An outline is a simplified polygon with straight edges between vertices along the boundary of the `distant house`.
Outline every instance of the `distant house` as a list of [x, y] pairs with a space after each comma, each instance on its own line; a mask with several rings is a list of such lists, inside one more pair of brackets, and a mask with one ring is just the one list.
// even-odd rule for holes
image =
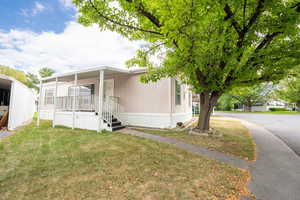
[[35, 96], [33, 91], [23, 84], [13, 78], [4, 75], [0, 75], [0, 128], [6, 128], [9, 130], [13, 130], [24, 124], [25, 122], [30, 121], [33, 117], [35, 110], [36, 112], [35, 100]]
[[263, 105], [257, 105], [252, 107], [252, 111], [268, 111], [273, 108], [278, 108], [289, 109], [288, 103], [284, 101], [276, 99], [270, 99], [268, 100], [266, 101], [268, 102], [261, 104]]
[[[251, 111], [254, 112], [260, 112], [269, 111], [273, 108], [277, 109], [280, 108], [290, 110], [293, 108], [290, 108], [288, 103], [284, 101], [276, 99], [269, 99], [265, 102], [257, 102], [251, 107]], [[239, 111], [247, 110], [244, 105], [238, 104], [237, 104], [233, 107], [235, 107], [235, 110], [241, 110]]]
[[52, 77], [42, 79], [39, 108], [39, 119], [53, 120], [53, 125], [62, 125], [68, 127], [95, 130], [107, 130], [111, 131], [123, 128], [123, 125], [162, 128], [170, 128], [175, 127], [178, 122], [184, 122], [189, 121], [192, 117], [192, 95], [187, 86], [174, 78], [166, 78], [154, 83], [143, 84], [139, 80], [140, 75], [146, 72], [142, 70], [124, 70], [116, 68], [104, 66], [77, 71], [69, 73], [59, 74]]

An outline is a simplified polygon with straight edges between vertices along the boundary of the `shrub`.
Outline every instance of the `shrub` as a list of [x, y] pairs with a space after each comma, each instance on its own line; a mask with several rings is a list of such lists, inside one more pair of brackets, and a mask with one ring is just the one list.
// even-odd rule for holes
[[288, 111], [288, 109], [284, 108], [269, 108], [270, 111]]

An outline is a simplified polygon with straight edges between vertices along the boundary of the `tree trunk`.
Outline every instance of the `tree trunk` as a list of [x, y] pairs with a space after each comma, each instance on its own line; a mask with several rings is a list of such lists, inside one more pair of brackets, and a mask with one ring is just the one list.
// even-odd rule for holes
[[220, 96], [220, 94], [215, 92], [210, 92], [212, 93], [207, 92], [203, 92], [201, 93], [200, 94], [200, 114], [198, 119], [198, 123], [196, 128], [200, 130], [202, 132], [208, 132], [210, 128], [210, 117], [214, 107], [216, 104]]
[[299, 113], [300, 112], [300, 101], [296, 103], [296, 109]]
[[244, 105], [244, 112], [252, 112], [252, 102], [250, 101], [248, 102]]

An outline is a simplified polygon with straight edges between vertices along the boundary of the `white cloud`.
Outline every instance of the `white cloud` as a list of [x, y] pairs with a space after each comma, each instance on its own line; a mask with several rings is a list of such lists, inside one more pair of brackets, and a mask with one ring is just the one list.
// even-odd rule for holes
[[0, 64], [16, 67], [22, 67], [25, 71], [36, 72], [42, 67], [48, 67], [52, 68], [58, 72], [62, 72], [96, 66], [106, 65], [118, 67], [124, 67], [124, 62], [134, 56], [137, 49], [142, 42], [132, 42], [115, 33], [108, 31], [104, 31], [100, 32], [97, 26], [85, 27], [75, 22], [69, 22], [63, 32], [58, 34], [51, 32], [36, 33], [28, 31], [18, 30], [12, 30], [8, 32], [4, 32], [0, 30]]
[[21, 9], [21, 10], [20, 14], [26, 17], [33, 16], [34, 16], [44, 11], [45, 10], [45, 6], [42, 4], [38, 2], [35, 2], [34, 7], [31, 9]]
[[42, 12], [45, 8], [46, 7], [42, 4], [38, 2], [35, 2], [35, 6], [32, 11], [32, 14], [35, 15]]
[[66, 8], [71, 9], [75, 9], [75, 6], [72, 2], [72, 0], [59, 0], [60, 3]]

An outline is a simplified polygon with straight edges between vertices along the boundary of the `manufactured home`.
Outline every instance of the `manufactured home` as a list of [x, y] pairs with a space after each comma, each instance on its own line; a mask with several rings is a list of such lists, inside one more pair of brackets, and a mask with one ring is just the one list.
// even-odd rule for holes
[[174, 128], [179, 121], [183, 123], [192, 119], [192, 94], [187, 86], [174, 78], [166, 78], [154, 83], [143, 84], [139, 81], [140, 77], [146, 71], [140, 70], [129, 70], [103, 66], [99, 67], [82, 70], [69, 73], [59, 74], [52, 77], [42, 79], [39, 106], [39, 119], [49, 120], [53, 120], [53, 126], [60, 125], [75, 128], [95, 130], [100, 131], [105, 129], [111, 131], [120, 129], [126, 126], [133, 126], [163, 128]]
[[19, 127], [32, 119], [36, 110], [35, 97], [34, 92], [26, 86], [13, 78], [4, 75], [0, 75], [0, 128], [3, 129], [13, 130]]

